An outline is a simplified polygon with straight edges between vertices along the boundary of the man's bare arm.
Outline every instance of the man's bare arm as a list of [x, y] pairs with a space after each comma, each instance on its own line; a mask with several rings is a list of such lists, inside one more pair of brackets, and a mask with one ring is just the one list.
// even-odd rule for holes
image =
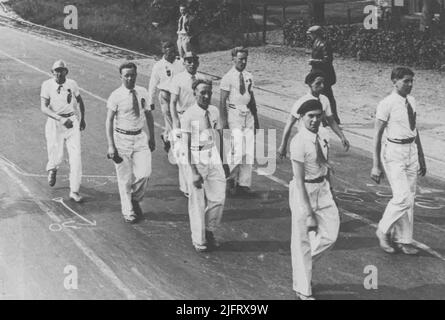
[[230, 92], [225, 90], [220, 90], [220, 108], [221, 124], [223, 129], [227, 129], [228, 127], [228, 118], [227, 103], [228, 97], [229, 99]]
[[377, 119], [376, 118], [375, 125], [374, 143], [373, 160], [373, 167], [371, 173], [371, 177], [375, 182], [380, 183], [380, 180], [383, 174], [383, 167], [381, 161], [381, 154], [382, 138], [384, 130], [387, 124], [387, 122]]

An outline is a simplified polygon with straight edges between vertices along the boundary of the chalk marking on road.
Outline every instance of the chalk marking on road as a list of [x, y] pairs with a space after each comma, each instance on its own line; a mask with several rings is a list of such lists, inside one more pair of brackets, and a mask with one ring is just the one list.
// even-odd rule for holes
[[[123, 283], [106, 263], [92, 250], [72, 231], [68, 229], [64, 229], [64, 231], [72, 240], [76, 245], [98, 268], [119, 290], [123, 292], [128, 299], [136, 299], [136, 295]], [[34, 194], [17, 175], [13, 173], [8, 165], [6, 165], [0, 158], [0, 166], [7, 175], [16, 183], [20, 186], [20, 187], [34, 202], [50, 219], [60, 224], [62, 223], [61, 219], [54, 213], [52, 209], [39, 199]]]
[[[8, 54], [1, 50], [0, 49], [0, 53], [9, 58], [34, 70], [51, 77], [51, 74], [40, 69], [30, 64]], [[428, 252], [434, 256], [438, 257], [445, 262], [445, 259], [438, 253], [432, 249], [425, 245], [413, 240], [413, 243], [419, 244], [418, 248]], [[288, 188], [289, 187], [288, 183], [281, 179], [272, 175], [262, 175], [268, 179], [278, 183]], [[106, 103], [107, 100], [89, 91], [79, 87], [80, 90], [97, 99], [101, 101]], [[366, 219], [358, 215], [350, 213], [348, 214], [345, 210], [345, 214], [353, 218], [350, 214], [361, 218]], [[254, 170], [257, 174], [265, 172], [260, 169], [256, 169]], [[155, 125], [160, 128], [163, 128], [163, 126], [155, 122]], [[345, 182], [343, 179], [336, 177], [339, 180]], [[346, 183], [353, 186], [351, 183], [347, 182]], [[356, 134], [354, 135], [361, 136]]]
[[97, 225], [96, 221], [91, 221], [81, 215], [72, 209], [67, 205], [62, 197], [58, 197], [51, 200], [57, 203], [60, 203], [68, 210], [91, 226], [95, 226]]

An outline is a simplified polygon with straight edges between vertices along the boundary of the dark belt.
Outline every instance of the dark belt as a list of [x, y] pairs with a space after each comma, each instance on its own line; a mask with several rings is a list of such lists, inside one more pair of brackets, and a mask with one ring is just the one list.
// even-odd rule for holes
[[59, 114], [60, 116], [64, 118], [68, 118], [72, 116], [74, 116], [75, 113], [73, 112], [69, 112], [71, 113], [63, 114]]
[[129, 131], [118, 128], [115, 128], [115, 131], [122, 134], [131, 135], [137, 135], [141, 133], [142, 131], [142, 129], [141, 129], [134, 131]]
[[324, 181], [326, 177], [327, 176], [321, 176], [319, 177], [314, 179], [308, 180], [305, 179], [305, 183], [320, 183]]
[[411, 137], [413, 138], [399, 139], [393, 139], [387, 138], [388, 141], [393, 143], [400, 144], [409, 144], [415, 141], [416, 137]]

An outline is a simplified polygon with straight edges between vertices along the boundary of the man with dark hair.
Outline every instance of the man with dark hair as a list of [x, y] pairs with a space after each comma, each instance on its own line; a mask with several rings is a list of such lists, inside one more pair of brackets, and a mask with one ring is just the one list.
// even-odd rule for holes
[[227, 139], [230, 143], [225, 146], [230, 173], [228, 178], [229, 188], [229, 192], [233, 194], [237, 193], [247, 195], [251, 193], [250, 189], [251, 185], [253, 164], [254, 160], [255, 130], [259, 128], [259, 124], [255, 99], [253, 91], [254, 82], [252, 74], [246, 70], [248, 55], [248, 49], [241, 47], [235, 47], [231, 53], [234, 66], [221, 80], [220, 89], [221, 93], [220, 100], [220, 112], [223, 129], [229, 128], [231, 132], [231, 139]]
[[[417, 175], [425, 176], [426, 172], [425, 159], [416, 122], [416, 101], [410, 94], [412, 90], [414, 74], [409, 68], [397, 67], [391, 72], [391, 78], [395, 90], [378, 104], [376, 114], [373, 161], [373, 166], [370, 177], [379, 184], [383, 176], [384, 169], [392, 190], [393, 197], [388, 204], [379, 223], [376, 234], [379, 240], [380, 247], [387, 253], [393, 253], [397, 250], [409, 255], [416, 255], [419, 251], [412, 246], [413, 237], [414, 205], [416, 191]], [[387, 140], [382, 144], [382, 139], [384, 132]]]
[[[52, 69], [53, 78], [42, 83], [41, 90], [41, 111], [48, 117], [45, 129], [45, 136], [47, 141], [48, 161], [46, 168], [48, 172], [48, 182], [51, 187], [55, 185], [56, 181], [56, 175], [58, 167], [62, 163], [65, 143], [68, 151], [70, 168], [69, 180], [70, 182], [70, 190], [69, 197], [76, 202], [81, 202], [82, 198], [79, 193], [82, 174], [81, 151], [81, 132], [86, 128], [85, 117], [85, 109], [83, 101], [81, 97], [77, 83], [73, 80], [66, 78], [68, 71], [66, 63], [62, 60], [58, 60], [53, 64]], [[77, 105], [79, 106], [80, 112], [80, 118], [77, 112]]]
[[179, 187], [187, 198], [189, 194], [186, 172], [187, 168], [185, 161], [186, 151], [181, 133], [182, 123], [182, 118], [184, 113], [188, 108], [196, 103], [196, 101], [192, 88], [193, 81], [197, 80], [197, 72], [199, 65], [199, 58], [194, 52], [187, 52], [184, 56], [184, 63], [185, 71], [178, 74], [172, 79], [170, 86], [171, 99], [170, 100], [170, 108], [173, 124], [172, 136], [173, 142], [173, 150], [174, 156], [178, 165], [179, 173]]
[[323, 117], [337, 136], [339, 137], [346, 151], [348, 150], [350, 146], [349, 142], [336, 122], [332, 113], [329, 100], [326, 96], [322, 94], [326, 77], [324, 73], [318, 70], [313, 70], [306, 76], [305, 81], [309, 88], [309, 92], [298, 100], [296, 102], [293, 106], [286, 124], [284, 130], [281, 143], [278, 149], [278, 155], [282, 158], [286, 158], [287, 146], [291, 131], [296, 122], [300, 119], [300, 115], [298, 114], [298, 110], [303, 103], [312, 99], [316, 99], [321, 102], [323, 111]]
[[196, 25], [195, 18], [189, 11], [187, 4], [181, 3], [179, 7], [180, 17], [178, 23], [178, 28], [177, 32], [178, 36], [177, 44], [179, 53], [181, 58], [183, 58], [186, 52], [190, 52], [191, 51], [196, 52], [197, 48], [192, 45], [197, 43], [196, 36], [197, 38], [196, 31]]
[[299, 131], [292, 140], [290, 147], [293, 175], [293, 179], [289, 185], [289, 202], [292, 214], [291, 256], [292, 260], [293, 288], [299, 300], [313, 300], [311, 283], [312, 275], [312, 265], [314, 260], [319, 258], [327, 249], [331, 248], [337, 239], [340, 223], [338, 210], [330, 191], [330, 184], [327, 178], [329, 165], [328, 160], [328, 137], [326, 129], [320, 127], [323, 110], [321, 102], [316, 99], [311, 99], [302, 103], [297, 111], [301, 119], [302, 125]]
[[226, 186], [225, 175], [218, 148], [219, 135], [217, 131], [221, 131], [218, 108], [210, 104], [212, 95], [212, 81], [199, 79], [193, 83], [192, 88], [197, 102], [186, 110], [181, 121], [181, 125], [187, 150], [189, 168], [188, 172], [190, 176], [188, 180], [190, 193], [188, 206], [193, 245], [198, 253], [217, 248], [218, 244], [214, 234], [220, 224], [225, 200], [225, 190]]
[[170, 100], [170, 82], [175, 75], [183, 71], [184, 68], [176, 58], [176, 49], [174, 44], [169, 41], [164, 41], [162, 45], [163, 58], [154, 65], [151, 74], [148, 91], [149, 93], [149, 104], [152, 110], [154, 110], [156, 89], [158, 89], [159, 93], [158, 97], [164, 121], [165, 130], [161, 135], [161, 137], [164, 143], [164, 148], [166, 152], [169, 152], [171, 144], [171, 140], [170, 133], [172, 129], [172, 117], [169, 110]]
[[324, 89], [322, 93], [327, 97], [328, 97], [334, 119], [340, 125], [340, 120], [338, 116], [336, 100], [335, 100], [333, 92], [332, 87], [336, 82], [336, 74], [333, 65], [333, 52], [331, 47], [329, 43], [323, 36], [323, 29], [319, 26], [313, 26], [308, 29], [307, 33], [311, 39], [312, 43], [312, 51], [311, 58], [308, 63], [311, 65], [313, 70], [316, 69], [321, 71], [325, 74]]
[[[154, 122], [151, 110], [147, 103], [148, 99], [148, 93], [146, 89], [136, 85], [137, 71], [136, 65], [131, 62], [126, 62], [119, 67], [122, 86], [112, 92], [107, 102], [106, 134], [108, 143], [107, 157], [115, 161], [116, 171], [122, 211], [125, 222], [136, 223], [137, 215], [142, 213], [139, 203], [143, 198], [151, 172], [151, 154], [155, 149]], [[145, 119], [149, 133], [149, 139], [143, 130]]]

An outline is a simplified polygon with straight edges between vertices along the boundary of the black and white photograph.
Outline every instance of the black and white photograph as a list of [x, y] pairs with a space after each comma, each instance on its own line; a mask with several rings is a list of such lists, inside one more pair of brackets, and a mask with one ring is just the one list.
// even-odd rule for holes
[[0, 300], [143, 300], [157, 305], [162, 300], [171, 302], [162, 307], [163, 314], [178, 318], [255, 317], [264, 319], [305, 304], [299, 300], [445, 300], [445, 0], [0, 0]]

